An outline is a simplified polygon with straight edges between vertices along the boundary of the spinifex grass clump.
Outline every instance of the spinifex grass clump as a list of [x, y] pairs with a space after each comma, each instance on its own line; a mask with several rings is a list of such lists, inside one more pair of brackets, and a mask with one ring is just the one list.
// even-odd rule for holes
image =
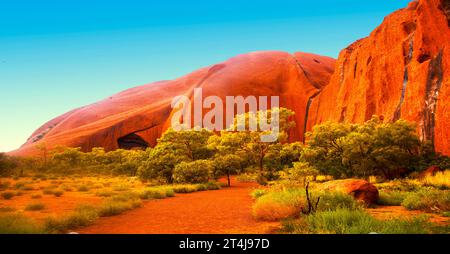
[[174, 192], [177, 193], [190, 193], [198, 191], [198, 187], [196, 185], [184, 184], [182, 185], [174, 185], [173, 188]]
[[0, 194], [3, 199], [8, 200], [12, 199], [16, 194], [15, 192], [10, 191], [6, 191], [4, 192], [3, 192]]
[[439, 190], [432, 188], [423, 188], [416, 192], [410, 192], [405, 198], [401, 205], [410, 210], [423, 210], [425, 211], [441, 213], [441, 212], [450, 211], [450, 190]]
[[130, 193], [125, 193], [115, 196], [106, 199], [98, 209], [99, 216], [104, 217], [112, 216], [120, 214], [126, 211], [134, 209], [142, 206], [142, 201], [137, 193], [128, 192]]
[[395, 191], [380, 191], [379, 196], [379, 200], [376, 202], [380, 205], [395, 206], [400, 206], [404, 200], [408, 193], [409, 192]]
[[21, 214], [7, 214], [0, 217], [0, 234], [38, 234], [46, 232], [42, 228], [38, 226], [35, 221]]
[[288, 233], [301, 234], [366, 234], [370, 233], [391, 234], [427, 234], [436, 231], [440, 233], [445, 232], [445, 228], [436, 227], [427, 221], [427, 217], [418, 217], [407, 219], [395, 219], [386, 221], [378, 220], [374, 218], [363, 210], [358, 209], [354, 210], [345, 208], [336, 210], [322, 211], [294, 220], [284, 221], [282, 227], [282, 232]]
[[75, 211], [68, 215], [60, 218], [56, 218], [52, 217], [46, 219], [44, 223], [45, 232], [50, 233], [63, 233], [69, 230], [73, 230], [74, 229], [91, 225], [95, 220], [99, 217], [97, 208], [89, 205], [79, 205], [75, 210]]
[[450, 170], [447, 170], [443, 172], [438, 172], [434, 175], [427, 176], [423, 179], [422, 180], [423, 183], [428, 186], [431, 186], [442, 189], [450, 189]]
[[256, 219], [263, 220], [273, 221], [287, 218], [299, 215], [302, 208], [305, 204], [305, 198], [304, 190], [298, 189], [287, 189], [289, 190], [272, 191], [258, 198], [253, 206], [253, 215]]
[[45, 204], [40, 202], [34, 202], [29, 204], [25, 207], [26, 212], [27, 211], [39, 211], [44, 209], [45, 208]]

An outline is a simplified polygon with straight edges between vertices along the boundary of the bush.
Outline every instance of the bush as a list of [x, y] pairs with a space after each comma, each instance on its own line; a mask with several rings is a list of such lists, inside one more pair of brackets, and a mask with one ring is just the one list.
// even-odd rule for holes
[[253, 199], [257, 199], [266, 194], [267, 192], [267, 190], [263, 189], [258, 189], [254, 190], [251, 194], [251, 195]]
[[361, 124], [355, 124], [327, 122], [314, 126], [312, 132], [305, 135], [308, 136], [307, 146], [302, 150], [301, 159], [307, 162], [322, 173], [340, 178], [357, 177], [365, 177], [369, 175], [377, 175], [382, 176], [387, 179], [392, 179], [401, 176], [398, 168], [403, 168], [407, 171], [411, 171], [415, 161], [421, 156], [411, 154], [410, 151], [419, 150], [421, 143], [417, 135], [415, 124], [400, 120], [394, 122], [384, 123], [378, 116], [373, 116], [371, 120]]
[[134, 193], [125, 193], [125, 194], [114, 196], [105, 200], [102, 204], [99, 209], [99, 216], [104, 217], [112, 216], [120, 214], [126, 211], [134, 209], [142, 206], [142, 203], [139, 198], [138, 194]]
[[61, 197], [64, 193], [64, 191], [60, 190], [55, 190], [54, 192], [53, 190], [53, 195], [56, 197]]
[[450, 190], [438, 190], [431, 188], [423, 188], [416, 192], [412, 192], [407, 195], [401, 205], [410, 210], [422, 210], [430, 212], [435, 212], [439, 213], [443, 211], [450, 211]]
[[45, 205], [44, 204], [39, 202], [40, 203], [32, 203], [28, 204], [25, 208], [26, 211], [39, 211], [44, 209], [45, 207]]
[[2, 191], [8, 189], [11, 184], [10, 182], [6, 181], [0, 181], [0, 191]]
[[447, 170], [443, 172], [438, 172], [434, 175], [430, 176], [426, 176], [422, 181], [425, 185], [430, 186], [431, 186], [442, 189], [450, 189], [450, 170]]
[[51, 189], [47, 189], [49, 188], [45, 189], [41, 192], [45, 195], [53, 195], [53, 190]]
[[35, 222], [35, 221], [21, 214], [7, 214], [9, 215], [0, 216], [0, 234], [39, 234], [44, 232]]
[[87, 192], [91, 189], [86, 185], [81, 185], [77, 187], [77, 191], [80, 192]]
[[15, 195], [16, 193], [9, 191], [4, 191], [6, 192], [2, 192], [1, 195], [3, 199], [8, 200], [12, 199]]
[[383, 190], [389, 191], [393, 191], [408, 192], [417, 191], [422, 188], [422, 183], [416, 180], [406, 179], [398, 179], [391, 181], [387, 182], [378, 184], [375, 184], [379, 191], [385, 191]]
[[404, 200], [407, 194], [407, 192], [395, 191], [380, 191], [379, 196], [379, 200], [376, 202], [380, 205], [393, 206], [400, 206]]
[[79, 205], [70, 215], [60, 218], [56, 218], [52, 217], [48, 218], [44, 221], [44, 227], [46, 232], [51, 233], [63, 233], [70, 229], [74, 229], [88, 226], [94, 223], [95, 220], [99, 217], [98, 212], [96, 208], [89, 205]]
[[362, 210], [338, 209], [337, 210], [323, 211], [315, 213], [295, 221], [291, 220], [284, 223], [283, 222], [282, 231], [290, 233], [337, 234], [366, 234], [374, 232], [385, 234], [424, 234], [432, 232], [432, 226], [425, 217], [417, 217], [410, 219], [398, 219], [387, 221], [381, 221], [374, 218]]
[[213, 182], [209, 182], [204, 184], [199, 184], [197, 189], [200, 191], [201, 190], [218, 190], [222, 188], [220, 184], [221, 183]]
[[287, 218], [292, 217], [299, 215], [304, 204], [304, 199], [305, 195], [303, 190], [293, 189], [288, 190], [270, 192], [258, 198], [253, 206], [253, 215], [256, 219], [261, 220], [273, 221]]
[[101, 189], [103, 190], [98, 190], [95, 195], [101, 197], [110, 197], [114, 195], [114, 192], [108, 189]]
[[143, 199], [163, 199], [167, 197], [166, 193], [167, 193], [166, 189], [160, 188], [152, 188], [150, 189], [145, 190], [140, 194], [140, 198]]
[[250, 174], [246, 173], [248, 174], [241, 174], [236, 177], [237, 181], [241, 182], [245, 182], [249, 183], [252, 182], [256, 182], [256, 180], [258, 176], [258, 174]]
[[199, 160], [191, 162], [183, 162], [177, 165], [174, 170], [173, 175], [174, 181], [177, 183], [204, 183], [208, 182], [210, 175], [213, 170], [213, 168], [210, 161], [204, 160]]
[[174, 185], [173, 188], [174, 192], [177, 193], [190, 193], [198, 191], [198, 186], [194, 185]]
[[42, 198], [42, 195], [38, 194], [35, 194], [31, 195], [31, 198], [34, 199], [38, 199]]
[[0, 207], [0, 212], [4, 213], [8, 213], [16, 211], [16, 209], [12, 207]]
[[319, 197], [320, 197], [320, 199], [319, 204], [317, 209], [320, 211], [330, 211], [340, 209], [346, 209], [355, 210], [360, 209], [363, 207], [363, 203], [359, 202], [356, 200], [351, 196], [347, 194], [339, 192], [323, 192], [316, 195], [314, 196]]

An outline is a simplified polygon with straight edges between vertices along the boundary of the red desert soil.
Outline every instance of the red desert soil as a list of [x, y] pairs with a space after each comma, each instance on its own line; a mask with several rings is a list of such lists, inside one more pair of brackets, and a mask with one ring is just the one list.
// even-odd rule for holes
[[175, 197], [161, 200], [153, 200], [144, 203], [143, 207], [131, 211], [117, 216], [105, 218], [100, 218], [94, 225], [77, 231], [77, 232], [87, 234], [177, 234], [213, 234], [238, 233], [259, 234], [270, 233], [279, 227], [279, 223], [275, 222], [261, 222], [257, 221], [252, 217], [251, 208], [253, 201], [249, 194], [257, 185], [253, 183], [241, 183], [233, 180], [232, 187], [214, 191], [206, 191], [187, 194], [179, 194]]
[[437, 215], [436, 214], [426, 213], [422, 211], [410, 211], [401, 206], [381, 206], [374, 209], [366, 209], [370, 214], [376, 218], [384, 220], [396, 218], [410, 218], [421, 215], [426, 215], [430, 217], [429, 221], [435, 223], [442, 225], [450, 225], [450, 218]]

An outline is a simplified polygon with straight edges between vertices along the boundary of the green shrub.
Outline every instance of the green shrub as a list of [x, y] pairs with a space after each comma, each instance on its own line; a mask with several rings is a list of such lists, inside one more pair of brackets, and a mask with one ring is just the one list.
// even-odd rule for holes
[[77, 191], [80, 192], [87, 192], [91, 189], [86, 185], [81, 185], [77, 187]]
[[100, 189], [102, 190], [98, 190], [95, 195], [101, 197], [110, 197], [114, 195], [115, 193], [113, 191], [105, 189]]
[[267, 192], [267, 190], [263, 189], [257, 189], [253, 191], [252, 191], [251, 195], [253, 199], [257, 199], [266, 194]]
[[0, 191], [2, 191], [8, 189], [11, 184], [10, 182], [6, 181], [0, 181]]
[[154, 188], [153, 189], [149, 189], [145, 190], [140, 194], [140, 198], [143, 199], [163, 199], [167, 197], [166, 194], [166, 190], [162, 189], [158, 189]]
[[422, 210], [430, 212], [437, 212], [439, 213], [443, 211], [450, 211], [450, 190], [437, 190], [433, 188], [423, 188], [416, 192], [412, 192], [407, 195], [401, 205], [410, 210]]
[[26, 211], [39, 211], [44, 209], [45, 207], [46, 206], [42, 203], [38, 202], [39, 203], [32, 203], [28, 204], [25, 208]]
[[256, 182], [256, 180], [258, 176], [258, 174], [241, 174], [236, 177], [237, 181], [242, 182], [246, 182], [248, 183], [252, 182]]
[[297, 220], [292, 220], [284, 222], [282, 226], [282, 231], [284, 232], [302, 234], [306, 233], [321, 234], [366, 234], [374, 232], [384, 234], [421, 234], [432, 233], [433, 225], [428, 222], [426, 217], [417, 217], [410, 219], [397, 219], [386, 221], [377, 220], [362, 210], [338, 209], [337, 210], [323, 211], [315, 213]]
[[190, 193], [198, 191], [198, 186], [192, 185], [177, 185], [173, 186], [174, 193]]
[[95, 207], [88, 205], [79, 205], [75, 210], [75, 211], [68, 215], [61, 218], [57, 218], [53, 217], [47, 218], [44, 222], [44, 227], [46, 232], [51, 233], [63, 233], [70, 229], [74, 229], [88, 226], [94, 223], [95, 220], [99, 217], [97, 209]]
[[53, 190], [53, 195], [56, 197], [61, 197], [64, 193], [64, 191], [60, 190], [55, 190], [54, 192]]
[[35, 194], [31, 195], [31, 198], [34, 199], [38, 199], [42, 198], [42, 195], [38, 194]]
[[322, 211], [328, 211], [340, 209], [347, 209], [354, 210], [361, 209], [364, 205], [353, 198], [353, 197], [347, 194], [339, 192], [322, 192], [315, 195], [313, 196], [318, 197], [320, 197], [320, 199], [317, 210]]
[[197, 191], [206, 190], [218, 190], [222, 188], [220, 184], [216, 182], [206, 182], [208, 183], [200, 184], [199, 184], [197, 189], [199, 190]]
[[165, 193], [167, 197], [173, 197], [175, 196], [175, 192], [174, 192], [173, 188], [166, 188]]
[[99, 216], [104, 217], [112, 216], [120, 214], [126, 211], [134, 209], [142, 206], [142, 203], [140, 199], [139, 200], [139, 195], [135, 193], [125, 193], [125, 194], [114, 196], [105, 200], [102, 204], [99, 209]]
[[16, 194], [15, 192], [10, 191], [6, 191], [4, 192], [3, 192], [0, 194], [3, 199], [8, 200], [12, 199]]
[[391, 181], [387, 182], [378, 184], [375, 184], [379, 191], [385, 191], [383, 190], [389, 191], [410, 192], [419, 190], [422, 186], [422, 185], [419, 181], [415, 180], [405, 179], [398, 179]]
[[45, 188], [47, 189], [43, 189], [42, 192], [44, 195], [53, 195], [53, 191], [55, 190], [51, 189]]
[[5, 213], [9, 213], [15, 211], [16, 211], [16, 209], [12, 207], [0, 207], [0, 212]]
[[115, 191], [121, 192], [124, 191], [129, 191], [131, 187], [130, 185], [126, 184], [119, 184], [114, 186], [111, 188]]
[[191, 162], [183, 162], [178, 164], [175, 168], [173, 174], [174, 181], [177, 183], [204, 183], [208, 182], [211, 173], [213, 168], [210, 161], [204, 160], [198, 160]]
[[45, 232], [37, 225], [35, 221], [21, 214], [8, 214], [0, 217], [0, 234], [38, 234]]
[[34, 188], [32, 186], [28, 185], [24, 184], [26, 185], [24, 185], [17, 189], [20, 189], [18, 190], [29, 191], [34, 190]]
[[379, 198], [380, 199], [376, 202], [380, 205], [395, 206], [400, 206], [404, 200], [407, 194], [407, 192], [395, 191], [380, 191]]
[[60, 189], [66, 192], [72, 192], [73, 190], [74, 189], [70, 186], [66, 185], [62, 185], [61, 187], [60, 185]]
[[296, 216], [300, 214], [302, 207], [304, 207], [304, 191], [297, 189], [289, 189], [291, 190], [273, 191], [268, 193], [258, 198], [253, 206], [253, 215], [256, 219], [263, 220], [271, 221], [283, 219]]

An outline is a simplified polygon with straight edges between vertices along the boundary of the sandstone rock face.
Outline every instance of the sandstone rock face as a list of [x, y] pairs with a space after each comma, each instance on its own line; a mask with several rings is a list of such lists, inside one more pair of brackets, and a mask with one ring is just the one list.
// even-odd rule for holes
[[402, 118], [417, 123], [418, 132], [421, 138], [433, 142], [436, 150], [446, 154], [450, 154], [450, 132], [448, 128], [450, 119], [450, 0], [421, 0], [412, 2], [409, 6], [386, 17], [383, 23], [367, 37], [352, 44], [340, 53], [331, 81], [316, 98], [314, 98], [309, 109], [307, 126], [310, 130], [313, 125], [326, 121], [363, 122], [370, 119], [372, 115], [383, 115], [386, 122]]
[[[257, 52], [238, 56], [219, 64], [202, 69], [175, 80], [158, 82], [130, 89], [99, 102], [74, 110], [52, 120], [39, 128], [19, 150], [11, 153], [17, 155], [33, 155], [37, 153], [36, 145], [45, 144], [49, 149], [58, 145], [81, 147], [85, 152], [94, 147], [103, 147], [107, 150], [151, 146], [155, 144], [157, 139], [170, 125], [170, 119], [174, 112], [171, 107], [171, 101], [177, 95], [187, 95], [192, 101], [194, 88], [203, 88], [203, 97], [214, 95], [222, 99], [228, 96], [280, 96], [280, 105], [295, 111], [296, 128], [290, 133], [291, 141], [304, 140], [304, 133], [316, 124], [326, 121], [363, 122], [375, 115], [383, 116], [385, 121], [403, 119], [417, 123], [417, 130], [422, 140], [431, 141], [438, 152], [450, 155], [450, 132], [447, 126], [450, 122], [450, 0], [420, 0], [412, 2], [406, 7], [386, 17], [383, 23], [367, 37], [352, 44], [341, 52], [337, 61], [330, 58], [307, 53]], [[203, 110], [204, 115], [209, 111]]]
[[[170, 117], [173, 113], [171, 106], [172, 99], [179, 95], [185, 95], [192, 100], [194, 88], [203, 88], [203, 97], [214, 95], [219, 97], [225, 101], [225, 96], [280, 96], [280, 105], [296, 112], [295, 119], [297, 127], [291, 134], [292, 140], [302, 140], [304, 131], [306, 110], [309, 98], [315, 94], [328, 83], [333, 71], [335, 60], [331, 58], [312, 54], [302, 53], [291, 54], [277, 51], [257, 52], [238, 56], [216, 65], [201, 69], [188, 75], [175, 80], [158, 82], [130, 89], [93, 104], [72, 111], [50, 121], [37, 130], [19, 150], [12, 153], [18, 155], [37, 155], [36, 145], [44, 144], [50, 149], [59, 145], [74, 147], [81, 147], [83, 151], [88, 151], [94, 147], [103, 147], [107, 150], [122, 148], [129, 149], [135, 147], [143, 147], [155, 145], [157, 139], [170, 125]], [[204, 110], [204, 115], [209, 110]]]
[[373, 204], [377, 202], [379, 198], [379, 193], [376, 187], [372, 184], [364, 180], [352, 179], [341, 180], [331, 181], [323, 183], [320, 187], [322, 190], [329, 191], [336, 191], [345, 193], [353, 196], [355, 199], [363, 201], [367, 204]]

